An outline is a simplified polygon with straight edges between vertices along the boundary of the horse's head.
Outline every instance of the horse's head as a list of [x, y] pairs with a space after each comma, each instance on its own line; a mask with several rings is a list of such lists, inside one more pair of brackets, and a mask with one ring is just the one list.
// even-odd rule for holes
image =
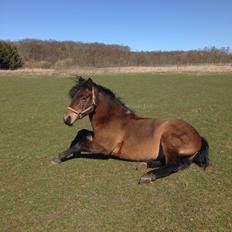
[[93, 83], [91, 79], [86, 80], [82, 78], [80, 78], [77, 84], [71, 89], [69, 93], [71, 100], [71, 102], [66, 111], [64, 115], [64, 123], [67, 125], [71, 126], [77, 119], [81, 119], [87, 115], [88, 115], [93, 112], [94, 112], [96, 104], [95, 101], [95, 89]]

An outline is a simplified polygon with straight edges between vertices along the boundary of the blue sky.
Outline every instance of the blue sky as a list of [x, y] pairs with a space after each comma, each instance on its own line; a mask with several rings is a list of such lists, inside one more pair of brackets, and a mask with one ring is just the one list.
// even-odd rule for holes
[[1, 0], [0, 23], [0, 39], [17, 40], [27, 38], [65, 40], [71, 40], [85, 42], [100, 42], [108, 44], [116, 44], [127, 45], [133, 50], [186, 50], [202, 48], [206, 46], [227, 47], [232, 48], [232, 0], [143, 0], [82, 0], [39, 0], [35, 1], [31, 0]]

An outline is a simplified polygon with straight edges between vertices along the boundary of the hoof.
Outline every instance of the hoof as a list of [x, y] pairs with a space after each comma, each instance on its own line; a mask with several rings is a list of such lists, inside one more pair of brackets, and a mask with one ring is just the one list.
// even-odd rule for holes
[[54, 157], [51, 161], [52, 164], [60, 164], [62, 162], [58, 157]]
[[145, 175], [141, 177], [139, 181], [139, 184], [147, 183], [151, 183], [152, 179], [149, 175]]

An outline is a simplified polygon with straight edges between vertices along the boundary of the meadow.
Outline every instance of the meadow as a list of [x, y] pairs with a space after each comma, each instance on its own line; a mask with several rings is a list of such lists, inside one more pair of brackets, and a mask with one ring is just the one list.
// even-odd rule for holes
[[135, 232], [166, 231], [205, 231], [216, 232], [232, 231], [232, 77], [232, 73], [211, 74], [181, 73], [105, 74], [91, 76], [94, 81], [113, 90], [126, 104], [140, 115], [148, 117], [181, 118], [189, 122], [208, 140], [210, 147], [210, 165], [205, 172], [195, 165], [163, 179], [158, 180], [151, 184], [138, 185], [139, 177], [147, 171], [145, 167], [139, 163], [110, 159], [103, 160], [86, 158], [73, 159], [58, 165], [53, 165], [50, 161], [56, 154], [64, 150], [69, 144], [79, 129], [91, 127], [87, 118], [79, 121], [71, 128], [63, 125], [63, 113], [69, 102], [68, 91], [74, 83], [73, 78], [41, 75], [22, 74], [12, 75], [8, 73], [0, 75], [0, 227], [0, 231], [4, 232], [23, 231], [61, 231], [100, 232], [131, 231]]

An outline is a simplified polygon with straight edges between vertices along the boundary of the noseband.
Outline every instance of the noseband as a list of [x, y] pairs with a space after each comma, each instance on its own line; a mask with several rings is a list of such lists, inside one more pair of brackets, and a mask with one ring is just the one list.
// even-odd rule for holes
[[95, 97], [94, 88], [93, 86], [92, 88], [92, 101], [91, 105], [81, 112], [79, 112], [71, 107], [70, 106], [66, 108], [77, 115], [78, 119], [81, 119], [92, 112], [93, 112], [96, 105]]

